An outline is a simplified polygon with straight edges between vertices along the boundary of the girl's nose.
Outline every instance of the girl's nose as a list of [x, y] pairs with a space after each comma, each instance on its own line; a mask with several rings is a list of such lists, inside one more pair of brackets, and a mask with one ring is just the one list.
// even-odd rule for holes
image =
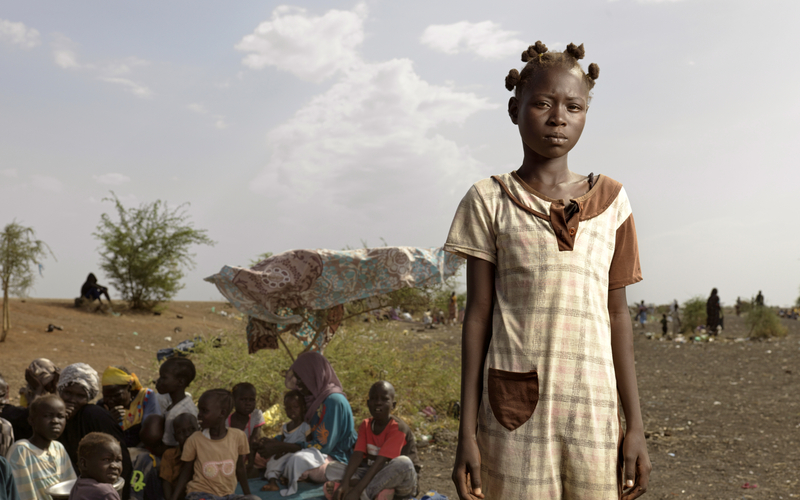
[[566, 114], [564, 110], [559, 106], [554, 106], [551, 110], [548, 120], [548, 125], [558, 126], [562, 126], [566, 124]]

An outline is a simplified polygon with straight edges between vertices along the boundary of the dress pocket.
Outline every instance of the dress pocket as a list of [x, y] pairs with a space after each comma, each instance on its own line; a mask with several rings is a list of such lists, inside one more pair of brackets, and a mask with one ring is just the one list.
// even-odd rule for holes
[[535, 409], [539, 399], [539, 392], [538, 373], [534, 370], [527, 372], [512, 372], [489, 368], [488, 379], [488, 393], [490, 405], [494, 416], [502, 426], [512, 432], [529, 420]]

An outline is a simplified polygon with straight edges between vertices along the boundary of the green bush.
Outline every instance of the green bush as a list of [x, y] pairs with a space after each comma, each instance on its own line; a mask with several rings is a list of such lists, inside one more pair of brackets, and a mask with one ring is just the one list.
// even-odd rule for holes
[[776, 313], [771, 307], [759, 306], [751, 309], [744, 321], [749, 329], [749, 336], [754, 339], [764, 339], [772, 337], [782, 337], [787, 335], [787, 328], [782, 325], [779, 318]]
[[[459, 399], [460, 379], [460, 352], [458, 346], [424, 341], [406, 324], [398, 322], [365, 323], [351, 320], [340, 330], [325, 350], [325, 355], [335, 369], [353, 409], [356, 423], [369, 416], [366, 403], [369, 387], [378, 380], [388, 380], [395, 386], [397, 393], [397, 407], [394, 412], [422, 434], [431, 434], [437, 428], [444, 427], [455, 431], [458, 422], [447, 415], [450, 405]], [[285, 390], [283, 373], [292, 363], [285, 349], [259, 351], [252, 355], [248, 355], [244, 327], [221, 334], [223, 345], [215, 349], [208, 343], [201, 344], [190, 357], [196, 365], [198, 376], [189, 388], [195, 400], [206, 390], [220, 387], [229, 389], [237, 382], [251, 382], [258, 390], [257, 407], [265, 411], [274, 404], [281, 405]], [[440, 417], [433, 423], [418, 413], [427, 406], [432, 406]], [[302, 352], [302, 345], [292, 337], [284, 336], [287, 346], [295, 355]], [[287, 420], [281, 408], [280, 422]], [[278, 428], [274, 427], [268, 432], [276, 432]]]
[[701, 296], [696, 296], [684, 302], [682, 314], [682, 332], [692, 332], [697, 326], [706, 325], [707, 321], [706, 304], [706, 299]]

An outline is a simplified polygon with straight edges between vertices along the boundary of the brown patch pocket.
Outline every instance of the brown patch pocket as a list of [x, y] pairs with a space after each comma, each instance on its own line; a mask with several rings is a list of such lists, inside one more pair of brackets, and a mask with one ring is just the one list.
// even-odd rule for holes
[[495, 417], [501, 425], [510, 431], [513, 431], [529, 420], [535, 409], [539, 399], [539, 392], [538, 373], [534, 370], [527, 372], [512, 372], [489, 368], [488, 379], [488, 389], [490, 406]]

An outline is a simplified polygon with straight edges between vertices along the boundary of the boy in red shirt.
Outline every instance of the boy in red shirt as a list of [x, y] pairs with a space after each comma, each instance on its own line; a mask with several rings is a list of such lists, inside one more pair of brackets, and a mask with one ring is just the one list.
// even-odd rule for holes
[[[380, 381], [372, 385], [369, 392], [368, 407], [372, 417], [363, 421], [360, 425], [354, 451], [346, 467], [339, 463], [328, 464], [326, 475], [330, 481], [325, 485], [325, 497], [339, 500], [384, 500], [412, 498], [417, 494], [417, 460], [415, 440], [412, 431], [405, 422], [390, 414], [396, 406], [394, 386], [386, 381]], [[333, 481], [340, 481], [344, 478], [351, 479], [340, 484]]]

